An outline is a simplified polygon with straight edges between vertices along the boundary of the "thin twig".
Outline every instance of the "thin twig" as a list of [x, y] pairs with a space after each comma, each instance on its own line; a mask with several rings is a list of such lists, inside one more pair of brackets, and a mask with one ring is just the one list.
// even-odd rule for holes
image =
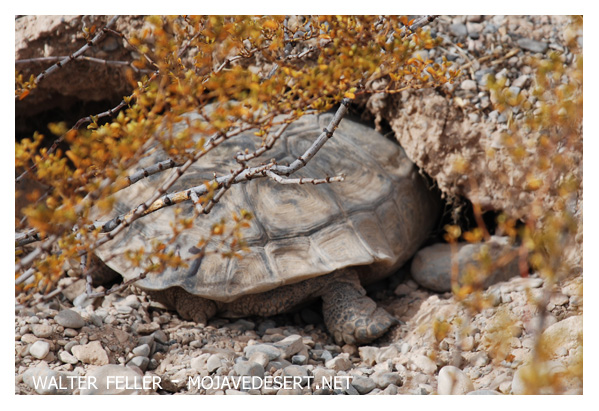
[[[45, 78], [65, 65], [72, 61], [76, 59], [84, 53], [91, 47], [97, 44], [106, 34], [110, 29], [116, 22], [119, 17], [118, 14], [111, 19], [105, 27], [100, 30], [92, 40], [88, 42], [82, 47], [74, 53], [70, 55], [48, 68], [38, 75], [35, 79], [35, 84], [37, 85]], [[17, 94], [15, 97], [16, 98], [20, 97]]]
[[[88, 61], [94, 63], [101, 64], [105, 66], [119, 66], [128, 67], [132, 68], [135, 72], [152, 73], [154, 70], [144, 69], [139, 69], [131, 62], [115, 60], [108, 60], [85, 56], [78, 56], [73, 60], [84, 61]], [[60, 61], [64, 60], [69, 58], [69, 56], [50, 56], [48, 57], [41, 57], [17, 60], [16, 59], [15, 64], [23, 64], [38, 63]]]

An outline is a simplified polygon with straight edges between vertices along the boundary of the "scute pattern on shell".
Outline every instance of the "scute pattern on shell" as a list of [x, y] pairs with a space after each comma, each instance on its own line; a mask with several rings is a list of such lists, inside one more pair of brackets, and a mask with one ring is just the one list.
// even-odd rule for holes
[[[332, 137], [307, 165], [292, 176], [318, 178], [345, 173], [345, 182], [316, 185], [282, 185], [267, 178], [254, 179], [246, 183], [234, 185], [209, 215], [198, 218], [195, 227], [180, 234], [174, 245], [184, 260], [191, 257], [190, 249], [201, 237], [208, 237], [213, 222], [229, 217], [233, 211], [245, 208], [255, 215], [244, 235], [251, 251], [241, 259], [224, 259], [218, 254], [207, 254], [198, 270], [183, 268], [149, 276], [136, 284], [141, 288], [155, 290], [178, 286], [192, 294], [227, 303], [243, 295], [263, 292], [284, 285], [323, 275], [348, 266], [369, 266], [361, 276], [376, 280], [389, 274], [412, 256], [430, 231], [438, 205], [423, 179], [400, 147], [369, 127], [345, 118]], [[127, 279], [138, 274], [123, 254], [126, 249], [136, 250], [155, 239], [166, 243], [172, 234], [170, 224], [174, 219], [174, 207], [169, 207], [138, 220], [97, 253], [108, 265]], [[214, 173], [225, 174], [235, 167], [233, 156], [246, 148], [253, 152], [262, 141], [250, 132], [226, 142], [203, 158], [181, 178], [171, 190], [181, 190], [211, 179]], [[291, 125], [266, 156], [282, 164], [293, 161], [303, 153], [328, 124], [331, 114], [305, 116]], [[117, 194], [116, 212], [123, 213], [138, 205], [164, 181], [167, 175], [155, 175], [141, 181]], [[145, 159], [140, 166], [146, 167], [166, 157], [160, 151]], [[193, 206], [189, 203], [180, 205], [183, 215], [191, 215]]]

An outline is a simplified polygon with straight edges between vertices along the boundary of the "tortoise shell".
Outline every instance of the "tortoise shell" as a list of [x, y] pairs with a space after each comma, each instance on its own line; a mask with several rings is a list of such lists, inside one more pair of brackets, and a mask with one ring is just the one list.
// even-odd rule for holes
[[[233, 185], [209, 214], [197, 217], [193, 227], [182, 232], [169, 247], [179, 253], [183, 260], [190, 261], [188, 266], [149, 275], [135, 284], [141, 288], [154, 291], [177, 286], [192, 294], [217, 301], [229, 302], [243, 295], [264, 292], [281, 286], [324, 275], [346, 267], [362, 265], [361, 278], [368, 282], [391, 274], [411, 257], [427, 237], [438, 215], [439, 201], [401, 147], [374, 130], [357, 122], [343, 119], [334, 134], [306, 166], [290, 177], [317, 178], [345, 174], [345, 181], [317, 185], [280, 184], [268, 178], [256, 178], [244, 183]], [[97, 255], [127, 280], [140, 273], [125, 256], [125, 250], [149, 249], [152, 239], [168, 244], [173, 236], [171, 225], [175, 218], [175, 207], [180, 207], [182, 216], [193, 216], [193, 204], [189, 202], [160, 210], [137, 220], [113, 240], [98, 250]], [[246, 149], [253, 151], [261, 145], [262, 139], [249, 132], [228, 140], [193, 165], [169, 191], [177, 191], [199, 185], [216, 175], [223, 175], [238, 167], [234, 155]], [[224, 258], [218, 253], [208, 253], [193, 265], [193, 248], [201, 238], [208, 238], [213, 224], [223, 219], [230, 219], [231, 213], [244, 208], [254, 215], [249, 227], [242, 232], [249, 248], [242, 258]], [[303, 154], [331, 120], [332, 114], [304, 116], [290, 126], [265, 155], [279, 164], [290, 163]], [[131, 210], [151, 195], [168, 176], [167, 172], [146, 178], [116, 194], [115, 211], [120, 214]], [[163, 151], [157, 150], [141, 162], [140, 167], [146, 167], [167, 158]]]

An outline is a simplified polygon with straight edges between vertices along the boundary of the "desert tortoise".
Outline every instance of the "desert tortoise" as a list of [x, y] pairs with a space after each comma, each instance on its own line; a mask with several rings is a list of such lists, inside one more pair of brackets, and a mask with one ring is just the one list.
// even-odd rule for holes
[[[319, 178], [345, 173], [345, 182], [316, 185], [283, 185], [265, 177], [233, 186], [209, 215], [199, 217], [194, 227], [181, 233], [172, 245], [184, 260], [193, 261], [188, 267], [150, 275], [136, 284], [153, 298], [177, 310], [182, 317], [203, 323], [216, 314], [231, 318], [249, 315], [269, 316], [290, 310], [302, 303], [318, 297], [323, 299], [323, 315], [327, 327], [337, 342], [364, 344], [384, 334], [397, 321], [367, 296], [361, 284], [373, 282], [391, 274], [415, 253], [433, 228], [440, 210], [440, 201], [399, 146], [367, 126], [344, 119], [332, 137], [307, 165], [292, 176]], [[175, 207], [169, 207], [138, 220], [96, 253], [127, 280], [139, 274], [124, 255], [125, 250], [146, 247], [153, 238], [167, 244], [172, 234], [170, 223], [174, 220]], [[194, 245], [209, 234], [213, 223], [242, 208], [254, 214], [250, 228], [243, 231], [250, 250], [242, 259], [226, 259], [215, 253], [193, 260]], [[172, 190], [182, 190], [213, 178], [214, 173], [228, 174], [235, 167], [234, 154], [247, 149], [254, 151], [261, 142], [252, 132], [228, 141], [205, 157], [180, 178]], [[331, 119], [331, 114], [305, 116], [291, 125], [266, 155], [281, 164], [295, 160], [307, 149]], [[156, 189], [167, 176], [153, 175], [116, 194], [115, 211], [122, 213], [132, 209]], [[141, 166], [146, 167], [166, 158], [164, 153], [159, 152], [146, 158]], [[182, 204], [182, 215], [192, 215], [193, 205]]]

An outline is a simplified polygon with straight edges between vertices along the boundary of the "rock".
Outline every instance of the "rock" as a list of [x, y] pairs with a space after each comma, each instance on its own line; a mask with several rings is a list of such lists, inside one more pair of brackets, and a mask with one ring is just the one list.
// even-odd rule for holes
[[461, 349], [464, 351], [471, 351], [474, 347], [474, 337], [472, 336], [466, 336], [461, 342]]
[[282, 356], [282, 352], [277, 348], [271, 345], [265, 344], [257, 344], [255, 345], [250, 345], [244, 348], [244, 353], [245, 357], [249, 358], [253, 353], [258, 351], [263, 353], [267, 355], [270, 361], [278, 359]]
[[50, 350], [50, 345], [48, 342], [44, 341], [38, 340], [30, 346], [29, 351], [30, 354], [34, 357], [38, 359], [42, 359], [47, 356]]
[[479, 23], [472, 22], [468, 22], [466, 25], [468, 36], [473, 39], [478, 39], [480, 36], [481, 32], [483, 29], [483, 25]]
[[135, 322], [133, 327], [134, 331], [141, 335], [145, 335], [154, 333], [155, 332], [160, 329], [160, 325], [158, 323], [154, 322], [149, 323]]
[[293, 355], [301, 351], [304, 347], [301, 335], [294, 334], [287, 337], [275, 343], [274, 346], [280, 349], [283, 353], [282, 358], [287, 359]]
[[343, 353], [325, 363], [326, 367], [335, 371], [345, 371], [351, 368], [352, 364], [349, 358], [349, 354]]
[[362, 376], [355, 376], [351, 381], [351, 385], [357, 390], [359, 394], [364, 395], [370, 392], [376, 387], [376, 383], [370, 378]]
[[212, 354], [207, 360], [206, 364], [206, 368], [209, 373], [211, 373], [215, 371], [222, 366], [222, 357], [218, 354]]
[[39, 338], [49, 338], [53, 331], [53, 327], [47, 324], [35, 324], [31, 326], [32, 331], [35, 336]]
[[454, 36], [461, 37], [465, 37], [468, 33], [466, 25], [459, 23], [455, 23], [457, 24], [451, 24], [449, 28], [451, 32]]
[[69, 328], [78, 329], [82, 327], [86, 324], [84, 319], [76, 312], [72, 310], [63, 310], [58, 313], [54, 318], [57, 323], [65, 328]]
[[[439, 243], [420, 250], [414, 257], [411, 266], [411, 274], [414, 280], [424, 287], [439, 292], [446, 292], [451, 290], [451, 277], [452, 257], [451, 244]], [[459, 265], [460, 277], [457, 282], [462, 286], [466, 280], [464, 273], [467, 264], [478, 265], [475, 258], [483, 248], [487, 248], [492, 259], [498, 258], [514, 248], [508, 244], [509, 239], [504, 237], [492, 236], [490, 242], [473, 244], [464, 243], [458, 244], [457, 260]], [[484, 288], [501, 281], [504, 281], [519, 274], [518, 259], [516, 258], [509, 263], [497, 269], [485, 278], [477, 278], [472, 280], [482, 283]]]
[[412, 360], [413, 364], [422, 371], [426, 374], [433, 374], [437, 370], [437, 366], [433, 360], [426, 356], [422, 355], [416, 355]]
[[72, 302], [80, 295], [86, 292], [86, 279], [79, 279], [74, 282], [62, 290], [62, 294], [70, 301]]
[[108, 395], [139, 394], [150, 390], [146, 387], [145, 391], [143, 381], [141, 376], [131, 368], [119, 365], [109, 364], [91, 370], [85, 375], [89, 381], [92, 376], [95, 380], [95, 386], [90, 386], [81, 390], [81, 395]]
[[270, 361], [268, 355], [262, 352], [259, 351], [255, 351], [248, 359], [249, 361], [254, 362], [261, 364], [265, 369], [266, 367]]
[[541, 348], [552, 358], [558, 357], [557, 356], [556, 352], [558, 348], [564, 348], [568, 350], [582, 346], [583, 326], [583, 315], [568, 318], [550, 326], [543, 333], [541, 337]]
[[77, 336], [79, 332], [79, 331], [72, 328], [66, 328], [64, 331], [65, 338], [66, 337], [72, 338]]
[[307, 362], [307, 357], [304, 355], [294, 355], [291, 360], [292, 360], [292, 364], [301, 365], [305, 365]]
[[150, 346], [146, 343], [134, 348], [131, 352], [136, 356], [149, 357], [150, 355], [151, 349], [150, 351]]
[[128, 365], [132, 365], [138, 367], [144, 372], [147, 368], [149, 364], [149, 358], [148, 358], [144, 356], [137, 356], [133, 358], [128, 362]]
[[198, 372], [199, 373], [206, 370], [207, 360], [211, 355], [212, 354], [206, 353], [205, 353], [191, 359], [190, 364], [191, 368]]
[[291, 365], [283, 368], [283, 376], [289, 377], [293, 377], [293, 381], [294, 380], [300, 381], [300, 386], [306, 386], [310, 381], [309, 377], [308, 372], [304, 367], [297, 365]]
[[391, 360], [391, 361], [395, 360], [399, 357], [400, 353], [400, 350], [394, 345], [389, 346], [384, 348], [381, 348], [377, 356], [377, 363], [382, 363], [388, 361], [386, 360]]
[[361, 359], [365, 364], [369, 366], [373, 366], [376, 362], [377, 357], [379, 352], [379, 348], [378, 347], [366, 346], [361, 346], [363, 347], [359, 347], [359, 354]]
[[312, 371], [314, 377], [313, 381], [316, 387], [331, 386], [331, 383], [336, 374], [336, 371], [319, 366]]
[[236, 363], [233, 368], [237, 374], [237, 375], [242, 376], [259, 377], [260, 379], [264, 378], [265, 371], [264, 367], [260, 364], [248, 361], [241, 361]]
[[79, 360], [73, 356], [73, 355], [66, 351], [61, 351], [58, 356], [59, 360], [65, 363], [74, 365], [78, 363]]
[[380, 373], [376, 372], [371, 377], [374, 382], [378, 388], [383, 389], [387, 388], [390, 385], [401, 386], [401, 378], [398, 373], [390, 372], [386, 372]]
[[108, 356], [106, 352], [99, 341], [94, 341], [84, 345], [79, 345], [73, 346], [71, 350], [74, 356], [80, 361], [85, 364], [98, 365], [107, 365], [109, 362]]
[[153, 339], [157, 343], [165, 345], [169, 342], [167, 335], [161, 330], [157, 330], [150, 334], [150, 335]]
[[398, 393], [398, 388], [397, 386], [393, 384], [389, 384], [383, 391], [383, 395], [397, 395]]
[[547, 42], [538, 41], [528, 38], [521, 38], [517, 40], [518, 46], [525, 50], [530, 51], [534, 53], [543, 53], [547, 50], [548, 46]]
[[470, 379], [463, 371], [456, 367], [447, 365], [443, 367], [439, 372], [438, 379], [438, 393], [441, 395], [462, 395], [475, 390], [474, 387]]
[[45, 367], [35, 367], [25, 371], [23, 375], [23, 382], [39, 394], [44, 395], [49, 395], [64, 394], [69, 395], [73, 392], [72, 387], [67, 376], [74, 375], [69, 373], [58, 372]]

